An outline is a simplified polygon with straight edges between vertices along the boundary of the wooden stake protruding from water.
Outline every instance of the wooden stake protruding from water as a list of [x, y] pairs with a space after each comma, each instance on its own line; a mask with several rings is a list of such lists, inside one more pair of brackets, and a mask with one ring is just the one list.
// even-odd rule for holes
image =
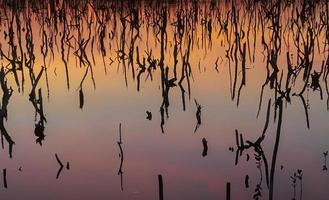
[[230, 182], [227, 182], [226, 187], [226, 200], [231, 200], [231, 186]]
[[159, 174], [158, 176], [159, 188], [159, 200], [163, 200], [163, 182], [162, 175]]
[[4, 187], [7, 188], [7, 182], [6, 173], [6, 169], [7, 168], [3, 169], [3, 179]]

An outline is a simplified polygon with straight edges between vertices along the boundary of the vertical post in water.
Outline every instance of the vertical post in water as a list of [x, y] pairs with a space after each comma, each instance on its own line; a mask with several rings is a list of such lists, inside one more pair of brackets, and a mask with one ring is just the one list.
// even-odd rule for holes
[[230, 182], [227, 182], [226, 187], [226, 200], [231, 200], [231, 186]]
[[163, 200], [163, 182], [162, 175], [158, 175], [159, 189], [159, 200]]
[[3, 169], [3, 179], [4, 187], [7, 188], [7, 184], [6, 173], [6, 169], [7, 168]]

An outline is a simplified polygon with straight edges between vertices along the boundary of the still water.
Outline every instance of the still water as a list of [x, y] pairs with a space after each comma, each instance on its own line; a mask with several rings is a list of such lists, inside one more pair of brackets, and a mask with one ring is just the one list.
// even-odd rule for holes
[[327, 1], [310, 2], [305, 1], [72, 1], [1, 1], [0, 15], [1, 95], [0, 129], [2, 138], [2, 148], [0, 152], [0, 199], [66, 199], [70, 200], [93, 199], [160, 199], [158, 174], [163, 178], [163, 198], [170, 200], [228, 199], [227, 183], [230, 183], [230, 199], [312, 199], [325, 200], [329, 198], [329, 173], [327, 169], [327, 156], [329, 148], [328, 78], [329, 70], [328, 44], [329, 40], [329, 5]]

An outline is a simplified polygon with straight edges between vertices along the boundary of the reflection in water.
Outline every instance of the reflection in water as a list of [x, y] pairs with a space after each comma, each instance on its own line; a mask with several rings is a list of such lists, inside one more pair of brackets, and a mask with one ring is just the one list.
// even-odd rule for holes
[[203, 157], [207, 156], [208, 152], [208, 143], [206, 139], [204, 138], [202, 139], [203, 149], [202, 155]]
[[196, 132], [201, 124], [201, 108], [202, 108], [200, 104], [194, 99], [194, 101], [196, 105], [197, 111], [196, 110], [196, 115], [197, 123], [195, 127], [194, 132]]
[[[184, 122], [180, 117], [180, 110], [196, 121], [194, 133], [214, 132], [218, 126], [226, 133], [235, 129], [236, 147], [229, 147], [229, 151], [235, 152], [235, 165], [244, 165], [240, 158], [246, 155], [246, 162], [255, 159], [257, 173], [243, 174], [245, 188], [256, 188], [249, 193], [235, 194], [240, 198], [245, 195], [257, 199], [277, 199], [282, 196], [279, 190], [282, 179], [277, 166], [289, 154], [282, 152], [286, 147], [293, 148], [293, 141], [286, 140], [292, 135], [286, 128], [297, 123], [298, 119], [291, 120], [291, 109], [302, 110], [305, 127], [311, 130], [311, 122], [324, 125], [320, 127], [314, 126], [315, 131], [326, 126], [325, 115], [311, 119], [319, 110], [320, 103], [310, 104], [317, 99], [321, 102], [326, 98], [326, 109], [329, 110], [328, 76], [329, 72], [329, 3], [325, 1], [284, 1], [280, 0], [266, 1], [116, 1], [87, 0], [83, 1], [25, 1], [0, 1], [0, 61], [1, 65], [0, 78], [2, 97], [0, 114], [1, 120], [0, 126], [2, 146], [4, 150], [6, 139], [10, 159], [12, 158], [14, 141], [21, 141], [17, 134], [9, 135], [4, 125], [7, 118], [9, 101], [15, 92], [11, 109], [17, 113], [24, 104], [15, 99], [21, 95], [26, 101], [25, 90], [30, 91], [28, 98], [35, 112], [34, 131], [36, 142], [42, 146], [45, 139], [46, 122], [48, 132], [56, 122], [50, 114], [55, 107], [50, 106], [53, 101], [66, 100], [62, 93], [58, 97], [55, 91], [74, 92], [79, 98], [80, 118], [67, 122], [73, 131], [83, 132], [85, 127], [108, 120], [106, 113], [108, 107], [99, 105], [104, 113], [95, 113], [94, 104], [105, 100], [113, 89], [118, 93], [112, 97], [129, 92], [128, 98], [119, 97], [120, 112], [110, 114], [119, 118], [133, 116], [133, 109], [123, 102], [133, 99], [137, 112], [145, 112], [145, 107], [140, 111], [141, 102], [150, 107], [149, 103], [156, 99], [157, 113], [146, 110], [146, 118], [152, 125], [152, 118], [157, 121], [159, 132], [182, 132], [183, 127], [193, 127], [195, 122]], [[145, 138], [146, 144], [141, 147], [136, 142], [135, 153], [144, 148], [149, 147], [150, 158], [142, 158], [159, 168], [175, 162], [152, 155], [160, 152], [161, 145], [149, 146], [153, 142], [152, 136]], [[243, 110], [251, 102], [256, 105], [256, 118], [264, 117], [264, 128], [260, 134], [248, 133], [259, 129], [255, 122], [250, 131], [243, 121], [253, 107]], [[207, 156], [207, 166], [215, 166], [216, 162], [210, 157], [221, 153], [213, 144], [212, 155], [208, 155], [208, 142], [215, 143], [217, 139], [202, 134], [202, 157]], [[293, 199], [303, 196], [303, 171], [297, 170], [291, 178], [294, 192]], [[118, 143], [120, 162], [118, 173], [120, 177], [120, 187], [123, 192], [123, 164], [124, 158], [120, 122]], [[215, 122], [214, 111], [218, 112], [223, 99], [228, 99], [234, 103], [234, 110], [219, 110], [224, 117]], [[226, 141], [217, 146], [226, 146], [235, 142], [222, 133], [220, 140]], [[96, 96], [99, 90], [102, 95], [85, 104], [85, 99], [91, 95], [90, 88]], [[163, 200], [163, 179], [159, 174], [159, 198]], [[56, 159], [60, 167], [56, 175], [57, 179], [65, 166], [55, 153]], [[231, 200], [231, 182], [226, 184], [226, 198]], [[327, 171], [327, 152], [323, 152], [323, 171]], [[240, 114], [237, 119], [225, 124], [234, 114], [236, 108]], [[130, 157], [125, 157], [125, 169], [132, 165]], [[86, 112], [93, 119], [86, 123], [82, 120]], [[59, 136], [48, 134], [50, 145]], [[200, 171], [191, 174], [201, 179], [211, 180], [200, 175]], [[189, 138], [184, 138], [187, 148], [199, 148], [199, 146], [190, 147]], [[180, 135], [168, 144], [173, 145], [184, 136]], [[96, 134], [87, 138], [95, 145]], [[268, 102], [266, 113], [262, 112], [264, 102]], [[190, 162], [197, 158], [182, 155]], [[4, 183], [6, 188], [6, 168], [3, 172]], [[110, 103], [114, 105], [119, 100], [112, 98]], [[160, 135], [166, 139], [171, 138], [170, 134]], [[203, 105], [207, 105], [207, 112], [202, 112]], [[199, 129], [203, 121], [213, 122], [204, 125]], [[79, 126], [70, 123], [78, 119]], [[92, 130], [96, 132], [102, 130], [100, 126]], [[192, 166], [184, 170], [191, 171], [196, 169]], [[299, 182], [300, 194], [295, 191]], [[224, 199], [224, 185], [220, 193]], [[71, 106], [61, 103], [66, 110]], [[189, 107], [195, 103], [196, 111]], [[229, 103], [225, 102], [223, 107], [230, 107]], [[68, 161], [65, 169], [71, 169]], [[120, 87], [121, 80], [125, 89]], [[221, 89], [217, 92], [214, 85]], [[146, 98], [139, 101], [141, 95]], [[55, 151], [51, 148], [43, 151]], [[132, 150], [125, 147], [125, 152]], [[139, 96], [135, 98], [135, 90]], [[74, 156], [79, 157], [81, 151]], [[172, 180], [168, 174], [168, 181]]]
[[226, 200], [231, 200], [231, 185], [229, 181], [226, 185]]
[[[55, 152], [55, 156], [57, 163], [58, 161], [59, 166], [60, 166], [56, 176], [56, 179], [58, 179], [64, 167], [64, 165], [60, 159], [59, 158], [57, 154]], [[70, 169], [70, 165], [68, 161], [66, 164], [66, 169], [69, 170]]]
[[62, 171], [64, 166], [59, 158], [57, 154], [55, 154], [56, 161], [57, 161], [60, 167], [57, 173], [56, 178], [57, 179], [58, 179], [60, 174]]
[[146, 119], [151, 120], [152, 120], [152, 113], [150, 111], [146, 111], [147, 116]]
[[303, 193], [302, 195], [303, 187], [302, 181], [303, 177], [302, 170], [298, 169], [297, 172], [294, 173], [293, 176], [290, 177], [292, 182], [293, 190], [293, 195], [292, 200], [296, 200], [297, 198], [297, 194], [296, 194], [297, 192], [296, 190], [297, 184], [298, 181], [300, 183], [298, 184], [300, 188], [299, 192], [299, 196], [300, 198], [298, 199], [302, 199]]
[[79, 105], [80, 109], [82, 109], [84, 105], [84, 96], [82, 88], [82, 86], [79, 91]]
[[159, 175], [158, 175], [159, 189], [159, 200], [163, 200], [164, 199], [163, 190], [163, 179], [161, 174]]
[[245, 187], [248, 188], [249, 188], [249, 175], [246, 175], [245, 178]]
[[324, 152], [323, 153], [324, 161], [323, 162], [323, 166], [322, 170], [325, 171], [327, 171], [328, 170], [327, 165], [327, 161], [328, 151]]
[[3, 174], [3, 182], [4, 188], [8, 188], [7, 183], [7, 169], [6, 168], [2, 170], [4, 171], [2, 172]]
[[45, 125], [44, 127], [45, 122], [47, 122], [43, 112], [43, 102], [41, 89], [39, 89], [38, 92], [38, 99], [35, 98], [35, 96], [30, 98], [30, 100], [35, 108], [36, 118], [38, 114], [39, 116], [39, 120], [36, 125], [35, 123], [35, 128], [34, 132], [36, 137], [37, 137], [36, 142], [42, 145], [42, 141], [43, 141], [45, 137], [44, 133]]
[[4, 137], [6, 141], [7, 141], [9, 150], [9, 154], [10, 158], [12, 158], [12, 154], [13, 146], [15, 143], [10, 136], [7, 131], [4, 125], [5, 120], [7, 120], [7, 109], [9, 102], [11, 95], [12, 97], [13, 90], [12, 88], [8, 88], [7, 83], [7, 81], [5, 77], [5, 73], [3, 67], [0, 72], [0, 82], [3, 93], [2, 100], [2, 104], [0, 112], [1, 121], [0, 121], [1, 141], [2, 147], [4, 150]]
[[121, 128], [121, 124], [120, 122], [119, 129], [119, 141], [117, 143], [119, 147], [120, 151], [119, 155], [120, 159], [120, 164], [118, 172], [118, 174], [120, 177], [120, 184], [122, 192], [123, 190], [123, 170], [122, 172], [123, 162], [124, 156], [122, 147], [122, 143]]

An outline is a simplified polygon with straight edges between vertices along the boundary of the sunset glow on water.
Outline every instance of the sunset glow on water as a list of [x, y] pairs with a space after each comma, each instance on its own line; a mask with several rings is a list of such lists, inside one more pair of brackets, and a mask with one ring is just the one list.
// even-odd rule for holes
[[328, 120], [329, 100], [328, 80], [329, 68], [328, 50], [329, 32], [329, 3], [325, 1], [219, 1], [70, 1], [51, 0], [47, 1], [0, 1], [0, 82], [1, 86], [0, 127], [2, 146], [0, 153], [0, 199], [46, 199], [50, 200], [119, 199], [213, 200], [218, 199], [306, 199], [328, 200], [329, 173], [327, 169], [327, 156], [329, 148]]

